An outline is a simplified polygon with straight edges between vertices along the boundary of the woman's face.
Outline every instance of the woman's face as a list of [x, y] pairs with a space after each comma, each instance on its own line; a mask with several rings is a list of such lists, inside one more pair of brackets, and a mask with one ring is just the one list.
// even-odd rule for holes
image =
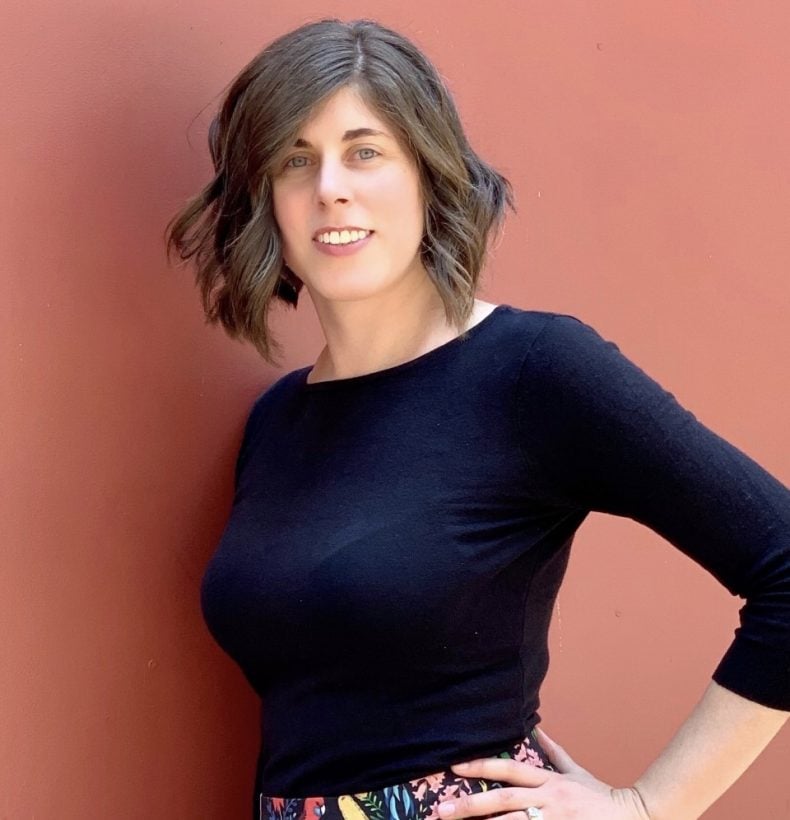
[[[417, 169], [410, 155], [398, 143], [392, 129], [376, 116], [352, 88], [344, 88], [335, 93], [304, 126], [293, 146], [288, 147], [278, 159], [272, 179], [274, 213], [282, 236], [284, 262], [304, 282], [314, 301], [353, 301], [381, 295], [394, 289], [413, 287], [418, 278], [428, 276], [418, 255], [424, 229], [423, 204]], [[359, 228], [374, 232], [367, 238], [342, 247], [322, 244], [317, 234], [329, 228]], [[379, 133], [353, 133], [365, 128]], [[349, 235], [340, 234], [340, 240], [349, 240]], [[320, 239], [337, 240], [337, 235]]]

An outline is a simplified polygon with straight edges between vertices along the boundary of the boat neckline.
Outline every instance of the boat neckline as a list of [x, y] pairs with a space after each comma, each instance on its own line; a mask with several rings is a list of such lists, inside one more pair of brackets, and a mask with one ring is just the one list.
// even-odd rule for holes
[[314, 366], [310, 365], [301, 369], [299, 381], [302, 389], [311, 392], [348, 386], [354, 386], [401, 373], [414, 368], [419, 365], [440, 357], [456, 347], [461, 343], [469, 340], [490, 325], [495, 317], [511, 306], [502, 303], [497, 305], [483, 318], [464, 332], [412, 359], [381, 369], [358, 375], [334, 379], [323, 380], [312, 383], [308, 382], [307, 378]]

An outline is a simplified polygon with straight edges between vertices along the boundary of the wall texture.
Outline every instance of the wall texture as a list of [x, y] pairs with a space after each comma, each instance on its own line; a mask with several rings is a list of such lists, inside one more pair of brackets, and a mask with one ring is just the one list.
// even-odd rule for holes
[[[257, 704], [240, 673], [214, 645], [200, 619], [197, 585], [229, 510], [233, 461], [250, 401], [278, 375], [253, 352], [204, 325], [189, 271], [166, 268], [161, 240], [166, 219], [208, 178], [205, 132], [218, 95], [237, 70], [268, 40], [299, 24], [322, 16], [373, 17], [412, 36], [438, 64], [456, 97], [473, 143], [515, 186], [519, 206], [487, 271], [481, 296], [489, 301], [574, 313], [599, 329], [706, 423], [790, 483], [790, 436], [787, 425], [790, 282], [790, 127], [790, 9], [783, 3], [582, 2], [492, 0], [485, 5], [434, 0], [398, 7], [385, 2], [288, 3], [8, 0], [0, 8], [0, 243], [2, 333], [0, 623], [5, 645], [0, 657], [0, 818], [140, 820], [246, 817], [257, 743]], [[630, 520], [593, 515], [580, 531], [552, 631], [553, 662], [542, 709], [545, 728], [598, 777], [621, 784], [639, 775], [695, 703], [731, 637], [739, 602], [658, 536]], [[787, 771], [790, 730], [786, 727], [760, 759], [707, 815], [712, 820], [790, 817]], [[291, 369], [312, 362], [320, 347], [319, 329], [307, 297], [297, 314], [281, 312], [276, 323]]]

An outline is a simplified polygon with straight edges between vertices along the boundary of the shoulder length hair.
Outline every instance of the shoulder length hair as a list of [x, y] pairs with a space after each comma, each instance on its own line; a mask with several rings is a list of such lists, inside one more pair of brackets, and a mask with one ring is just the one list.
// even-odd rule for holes
[[271, 184], [275, 161], [322, 102], [342, 87], [350, 86], [393, 130], [417, 164], [424, 203], [424, 234], [420, 248], [421, 260], [444, 302], [447, 321], [462, 329], [471, 313], [492, 230], [498, 231], [504, 221], [506, 205], [516, 211], [510, 182], [475, 154], [467, 141], [453, 100], [436, 68], [410, 40], [372, 20], [324, 19], [298, 27], [270, 43], [242, 69], [230, 85], [209, 128], [209, 147], [216, 176], [170, 220], [165, 230], [168, 261], [175, 251], [182, 261], [195, 256], [195, 274], [208, 324], [221, 323], [230, 337], [249, 340], [266, 361], [276, 365], [282, 346], [272, 337], [267, 321], [270, 308], [277, 302], [296, 308], [303, 282], [284, 264], [280, 231], [274, 217]]

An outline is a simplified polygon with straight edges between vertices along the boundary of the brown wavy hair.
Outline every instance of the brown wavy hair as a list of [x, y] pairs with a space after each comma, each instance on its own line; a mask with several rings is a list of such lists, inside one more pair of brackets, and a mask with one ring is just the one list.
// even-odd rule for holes
[[390, 127], [417, 164], [424, 203], [424, 232], [420, 250], [422, 262], [443, 300], [447, 322], [463, 329], [473, 308], [477, 285], [493, 230], [498, 231], [504, 221], [506, 206], [516, 210], [510, 182], [475, 154], [466, 138], [453, 100], [438, 71], [410, 40], [368, 18], [347, 22], [330, 18], [303, 25], [271, 42], [232, 79], [209, 129], [209, 148], [216, 176], [170, 220], [165, 230], [168, 261], [175, 250], [183, 261], [195, 256], [196, 278], [208, 324], [221, 323], [231, 338], [247, 339], [273, 365], [282, 350], [268, 329], [268, 311], [277, 301], [296, 308], [303, 283], [283, 262], [281, 235], [273, 213], [271, 181], [276, 158], [293, 140], [314, 111], [338, 89], [351, 86]]

